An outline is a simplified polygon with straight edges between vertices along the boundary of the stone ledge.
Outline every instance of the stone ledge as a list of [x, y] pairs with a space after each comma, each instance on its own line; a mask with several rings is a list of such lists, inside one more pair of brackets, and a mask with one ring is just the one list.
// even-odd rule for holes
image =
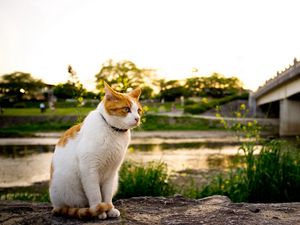
[[163, 197], [138, 197], [116, 201], [115, 205], [121, 212], [121, 217], [117, 219], [95, 220], [84, 221], [75, 219], [52, 216], [51, 212], [52, 206], [48, 203], [32, 203], [16, 201], [0, 201], [0, 224], [7, 225], [19, 224], [17, 225], [34, 224], [36, 225], [49, 224], [57, 225], [62, 224], [70, 224], [74, 225], [81, 224], [89, 225], [96, 224], [108, 224], [112, 225], [121, 224], [139, 224], [148, 225], [158, 224], [173, 225], [177, 224], [184, 225], [207, 224], [216, 225], [230, 224], [245, 225], [254, 224], [271, 225], [295, 225], [300, 224], [300, 203], [255, 204], [245, 203], [232, 203], [226, 196], [214, 196], [197, 200], [189, 199], [179, 196], [165, 198]]

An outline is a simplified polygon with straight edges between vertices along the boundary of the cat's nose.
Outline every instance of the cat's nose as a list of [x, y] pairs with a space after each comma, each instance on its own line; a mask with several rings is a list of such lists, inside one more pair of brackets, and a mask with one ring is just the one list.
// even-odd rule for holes
[[138, 122], [139, 122], [139, 117], [135, 117], [135, 121]]

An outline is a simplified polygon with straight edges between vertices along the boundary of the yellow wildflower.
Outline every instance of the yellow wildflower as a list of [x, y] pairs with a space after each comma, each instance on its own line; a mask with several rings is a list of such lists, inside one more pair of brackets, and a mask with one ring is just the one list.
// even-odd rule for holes
[[245, 104], [241, 104], [240, 107], [241, 110], [245, 110], [246, 109], [246, 105]]

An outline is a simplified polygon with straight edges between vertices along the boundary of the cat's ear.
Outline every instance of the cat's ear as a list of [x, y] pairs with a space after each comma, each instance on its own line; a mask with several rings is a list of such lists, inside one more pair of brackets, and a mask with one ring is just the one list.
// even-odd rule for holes
[[104, 84], [105, 98], [108, 100], [117, 100], [121, 98], [121, 94], [112, 89], [104, 80]]
[[128, 94], [130, 96], [138, 100], [141, 94], [141, 87], [140, 89], [139, 87], [135, 89]]

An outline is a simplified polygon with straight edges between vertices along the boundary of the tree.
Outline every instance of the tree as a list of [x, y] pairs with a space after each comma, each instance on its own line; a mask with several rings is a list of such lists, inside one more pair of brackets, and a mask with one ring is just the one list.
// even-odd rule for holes
[[165, 100], [168, 101], [175, 101], [175, 99], [185, 95], [186, 91], [184, 87], [182, 86], [178, 80], [172, 80], [168, 81], [160, 80], [161, 91], [160, 92], [160, 98]]
[[85, 89], [81, 86], [83, 85], [77, 86], [75, 85], [69, 81], [65, 82], [67, 83], [61, 83], [55, 86], [53, 90], [53, 94], [58, 98], [63, 99], [76, 99], [80, 97], [81, 97], [82, 93]]
[[53, 93], [57, 98], [66, 99], [76, 99], [81, 101], [81, 99], [85, 94], [87, 92], [86, 90], [80, 82], [75, 71], [70, 64], [68, 67], [68, 72], [70, 76], [69, 80], [65, 83], [61, 83], [55, 86]]
[[151, 86], [146, 86], [146, 85], [142, 87], [142, 92], [140, 98], [142, 100], [144, 100], [151, 99], [153, 95], [153, 90], [154, 92], [153, 88], [149, 87]]
[[204, 79], [204, 92], [208, 95], [214, 97], [223, 97], [227, 95], [231, 95], [236, 93], [240, 90], [242, 89], [242, 84], [240, 80], [238, 78], [234, 77], [227, 78], [222, 75], [217, 73], [213, 73], [211, 76]]
[[184, 86], [186, 90], [186, 94], [189, 98], [190, 97], [200, 96], [202, 92], [203, 86], [203, 77], [193, 77], [191, 78], [187, 78]]
[[241, 90], [242, 90], [242, 85], [241, 81], [237, 78], [235, 77], [231, 77], [227, 78], [222, 75], [217, 73], [213, 73], [211, 76], [207, 77], [196, 77], [188, 78], [186, 81], [185, 85], [184, 85], [187, 90], [188, 96], [204, 96], [219, 97], [223, 97], [227, 95], [231, 95], [236, 93]]
[[42, 91], [42, 89], [47, 85], [40, 79], [34, 79], [30, 73], [18, 72], [13, 72], [15, 73], [7, 74], [3, 75], [0, 80], [0, 94], [4, 97], [6, 97], [13, 101], [19, 102], [17, 101], [36, 99], [38, 95], [41, 95]]
[[138, 68], [133, 62], [127, 60], [116, 62], [109, 60], [103, 64], [99, 72], [95, 75], [97, 84], [97, 90], [98, 88], [103, 95], [104, 80], [108, 83], [116, 90], [120, 92], [126, 92], [139, 86], [143, 86], [145, 83], [145, 79], [152, 75], [152, 70]]

